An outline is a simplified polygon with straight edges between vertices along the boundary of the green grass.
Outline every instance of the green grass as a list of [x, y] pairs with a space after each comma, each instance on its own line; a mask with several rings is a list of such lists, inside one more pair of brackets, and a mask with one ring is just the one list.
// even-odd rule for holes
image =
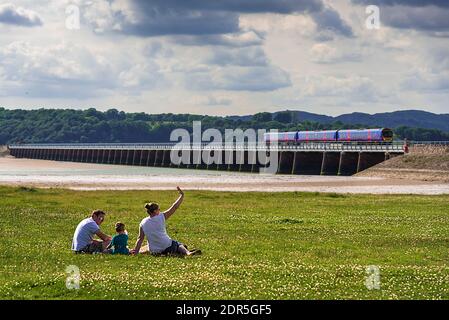
[[[170, 191], [114, 191], [82, 192], [52, 189], [14, 188], [0, 188], [0, 299], [7, 299], [449, 299], [449, 196], [411, 196], [347, 195], [304, 193], [243, 193], [188, 191], [182, 207], [168, 222], [168, 232], [173, 238], [204, 251], [204, 255], [185, 259], [147, 256], [130, 257], [101, 255], [75, 255], [70, 252], [71, 239], [77, 223], [95, 209], [102, 209], [109, 212], [101, 229], [112, 235], [115, 222], [123, 221], [130, 233], [130, 246], [134, 245], [140, 220], [146, 216], [143, 206], [146, 201], [157, 201], [166, 209], [178, 194]], [[81, 289], [67, 290], [65, 268], [70, 265], [79, 266], [81, 273]], [[365, 284], [369, 264], [380, 267], [381, 290], [368, 290]]]

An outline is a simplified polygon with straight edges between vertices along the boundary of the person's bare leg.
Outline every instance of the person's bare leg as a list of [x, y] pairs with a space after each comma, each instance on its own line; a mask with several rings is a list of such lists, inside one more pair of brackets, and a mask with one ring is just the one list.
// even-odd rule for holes
[[202, 255], [201, 250], [195, 249], [191, 251], [187, 249], [184, 245], [180, 245], [178, 248], [178, 254], [182, 256], [187, 256], [198, 255]]
[[179, 245], [178, 250], [178, 252], [180, 255], [187, 256], [191, 255], [191, 252], [183, 245]]
[[140, 254], [149, 254], [149, 246], [147, 245], [145, 245], [141, 247], [139, 251]]

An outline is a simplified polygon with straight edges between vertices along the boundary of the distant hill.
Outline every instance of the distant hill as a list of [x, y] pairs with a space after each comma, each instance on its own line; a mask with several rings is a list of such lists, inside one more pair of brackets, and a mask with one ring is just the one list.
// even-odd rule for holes
[[317, 114], [301, 111], [294, 111], [294, 119], [299, 122], [304, 121], [309, 121], [321, 123], [330, 123], [336, 121], [333, 117], [324, 115]]
[[406, 111], [398, 111], [387, 113], [380, 113], [372, 115], [361, 113], [355, 113], [343, 115], [336, 117], [335, 120], [345, 123], [361, 123], [369, 125], [382, 125], [380, 126], [395, 128], [401, 126], [416, 127], [430, 129], [436, 129], [449, 132], [449, 114], [436, 114], [428, 112], [416, 110], [408, 110]]
[[[394, 128], [402, 126], [431, 129], [437, 129], [442, 131], [449, 132], [449, 114], [436, 114], [424, 111], [416, 110], [408, 110], [404, 111], [399, 111], [384, 113], [371, 114], [355, 112], [356, 113], [345, 114], [335, 117], [323, 115], [300, 111], [291, 111], [295, 120], [299, 122], [304, 121], [311, 121], [325, 124], [339, 121], [346, 124], [350, 124], [354, 125], [359, 124], [363, 124], [369, 126], [376, 126]], [[272, 114], [274, 118], [279, 112], [276, 112]]]

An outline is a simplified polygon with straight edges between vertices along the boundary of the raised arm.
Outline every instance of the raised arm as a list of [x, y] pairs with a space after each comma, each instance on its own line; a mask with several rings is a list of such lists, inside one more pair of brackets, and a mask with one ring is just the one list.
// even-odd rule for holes
[[140, 249], [145, 238], [145, 235], [143, 231], [142, 227], [139, 228], [139, 234], [137, 242], [136, 240], [135, 248], [132, 250], [131, 251], [132, 254], [139, 254]]
[[178, 185], [177, 189], [179, 193], [179, 197], [178, 198], [169, 209], [162, 213], [164, 214], [166, 220], [178, 209], [182, 202], [184, 198], [184, 193], [180, 188]]

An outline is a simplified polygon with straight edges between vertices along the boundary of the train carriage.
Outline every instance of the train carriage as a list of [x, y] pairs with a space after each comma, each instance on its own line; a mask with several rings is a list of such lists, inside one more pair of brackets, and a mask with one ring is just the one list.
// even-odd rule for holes
[[276, 142], [280, 144], [285, 144], [289, 145], [307, 142], [385, 142], [389, 143], [393, 141], [393, 130], [386, 128], [379, 128], [375, 129], [361, 129], [339, 130], [308, 131], [286, 132], [271, 132], [263, 134], [266, 144], [270, 144]]
[[347, 130], [339, 130], [338, 132], [337, 141], [345, 142], [391, 142], [393, 138], [393, 134], [392, 129], [382, 128], [380, 129], [373, 129], [353, 130], [355, 129]]
[[332, 141], [336, 141], [337, 131], [333, 130], [329, 130], [325, 131], [300, 131], [298, 132], [297, 141], [300, 142], [311, 142]]
[[297, 138], [298, 132], [269, 132], [264, 134], [264, 139], [266, 144], [268, 144], [276, 142], [284, 144], [295, 144], [297, 140]]

